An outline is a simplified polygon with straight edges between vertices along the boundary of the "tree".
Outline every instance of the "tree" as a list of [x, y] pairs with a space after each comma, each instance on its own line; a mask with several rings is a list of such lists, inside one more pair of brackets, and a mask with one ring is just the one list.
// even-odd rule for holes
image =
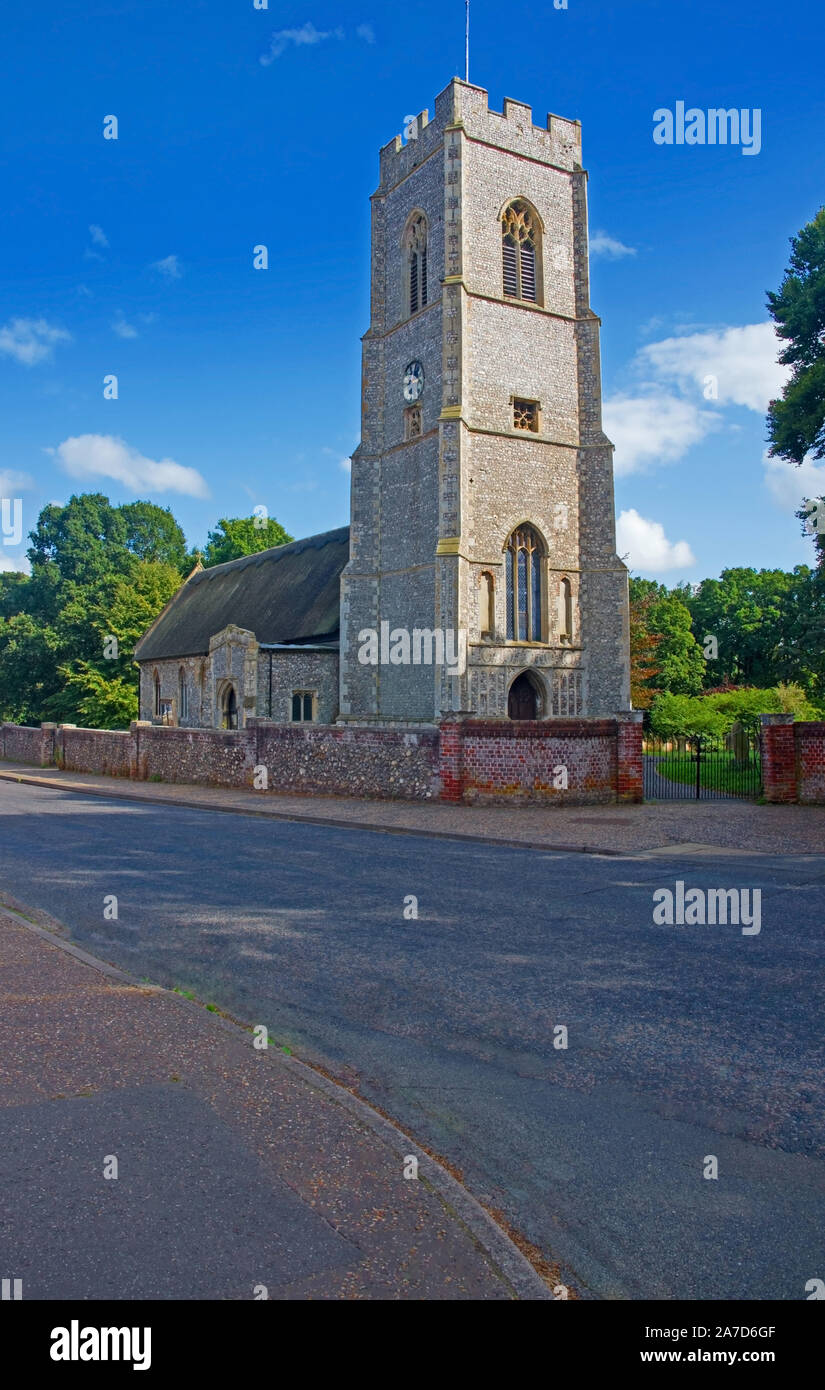
[[[658, 691], [665, 690], [682, 694], [693, 694], [701, 691], [705, 665], [703, 654], [692, 630], [691, 613], [684, 600], [683, 592], [677, 588], [672, 591], [655, 581], [633, 577], [630, 582], [631, 614], [631, 686], [637, 684], [639, 698], [631, 692], [634, 707], [647, 708]], [[655, 664], [655, 670], [644, 676], [639, 666], [634, 671], [634, 655]], [[655, 678], [655, 686], [650, 683]]]
[[650, 620], [650, 611], [656, 600], [656, 595], [645, 588], [646, 582], [631, 577], [629, 589], [630, 627], [630, 691], [632, 707], [636, 709], [648, 709], [660, 690], [655, 683], [659, 672], [657, 661], [657, 647], [662, 639], [651, 631]]
[[189, 573], [195, 564], [195, 555], [187, 549], [185, 535], [170, 510], [145, 501], [136, 502], [122, 505], [119, 510], [127, 524], [127, 547], [139, 559], [158, 563], [173, 567], [183, 576]]
[[710, 697], [701, 697], [665, 692], [654, 701], [651, 710], [651, 728], [654, 734], [663, 738], [692, 738], [721, 735], [725, 730], [726, 724], [724, 716], [712, 705]]
[[790, 574], [779, 570], [757, 570], [744, 568], [723, 569], [720, 579], [704, 579], [695, 592], [682, 591], [693, 620], [693, 629], [702, 646], [708, 636], [717, 639], [718, 657], [708, 660], [705, 678], [708, 685], [732, 684], [765, 687], [774, 686], [779, 679], [794, 679], [800, 656], [793, 634], [795, 623], [795, 602], [805, 566]]
[[135, 643], [179, 587], [188, 559], [184, 535], [169, 511], [142, 501], [115, 508], [102, 493], [73, 496], [65, 506], [50, 505], [42, 510], [30, 538], [31, 575], [3, 575], [0, 585], [0, 712], [3, 718], [32, 723], [47, 719], [119, 728], [136, 714], [138, 673], [133, 660]]
[[789, 344], [780, 354], [779, 361], [792, 367], [792, 373], [780, 399], [770, 402], [768, 417], [770, 454], [800, 466], [810, 452], [816, 458], [825, 457], [825, 208], [821, 208], [814, 218], [791, 241], [791, 257], [779, 293], [768, 292], [768, 309], [776, 325], [777, 335]]
[[268, 549], [290, 543], [293, 539], [275, 519], [266, 517], [249, 517], [251, 518], [221, 519], [214, 530], [209, 532], [202, 563], [207, 568]]

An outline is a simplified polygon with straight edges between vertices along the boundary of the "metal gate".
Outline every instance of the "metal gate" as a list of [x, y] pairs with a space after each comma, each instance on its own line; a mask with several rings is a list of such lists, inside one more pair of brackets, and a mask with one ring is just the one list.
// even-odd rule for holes
[[661, 739], [645, 735], [643, 742], [644, 800], [679, 799], [755, 799], [761, 794], [762, 786], [760, 743], [758, 735], [748, 733], [738, 727], [725, 736]]

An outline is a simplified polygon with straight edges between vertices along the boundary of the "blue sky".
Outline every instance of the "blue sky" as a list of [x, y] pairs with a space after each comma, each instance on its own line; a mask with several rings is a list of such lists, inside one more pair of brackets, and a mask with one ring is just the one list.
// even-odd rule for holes
[[[297, 537], [348, 522], [347, 460], [359, 437], [361, 336], [368, 326], [369, 197], [377, 184], [377, 150], [464, 68], [464, 0], [279, 4], [256, 10], [252, 0], [63, 0], [57, 6], [7, 0], [0, 23], [0, 141], [3, 193], [0, 230], [0, 494], [22, 497], [25, 532], [43, 504], [98, 489], [118, 502], [141, 496], [171, 507], [193, 544], [223, 515], [246, 515], [262, 504]], [[802, 497], [825, 494], [825, 467], [765, 464], [764, 408], [780, 383], [764, 292], [780, 284], [792, 236], [825, 200], [823, 13], [802, 0], [568, 0], [566, 10], [528, 0], [472, 0], [471, 76], [499, 111], [505, 96], [531, 103], [537, 124], [550, 112], [581, 119], [589, 188], [593, 309], [601, 316], [606, 428], [615, 442], [620, 544], [636, 571], [671, 582], [714, 575], [725, 565], [790, 566], [813, 558], [793, 513]], [[681, 101], [692, 107], [761, 111], [761, 150], [748, 156], [740, 146], [655, 144], [653, 112]], [[25, 542], [0, 549], [0, 569], [21, 566]], [[252, 247], [270, 247], [271, 269], [253, 270]], [[103, 378], [118, 375], [118, 400], [103, 400]], [[103, 140], [104, 116], [118, 116], [118, 140]]]

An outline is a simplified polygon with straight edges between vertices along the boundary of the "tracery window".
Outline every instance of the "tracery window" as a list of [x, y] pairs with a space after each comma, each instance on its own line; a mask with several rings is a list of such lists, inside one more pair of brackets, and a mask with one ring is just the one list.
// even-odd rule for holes
[[506, 582], [507, 640], [538, 642], [542, 639], [541, 557], [544, 550], [538, 533], [528, 524], [516, 529], [509, 538], [506, 549]]
[[538, 433], [539, 427], [539, 405], [537, 401], [524, 400], [516, 398], [513, 402], [514, 418], [514, 429]]
[[523, 200], [515, 200], [506, 209], [502, 219], [503, 255], [503, 285], [505, 297], [539, 303], [539, 259], [540, 231], [537, 216], [531, 207]]
[[292, 722], [312, 722], [314, 715], [314, 692], [296, 691], [292, 697]]

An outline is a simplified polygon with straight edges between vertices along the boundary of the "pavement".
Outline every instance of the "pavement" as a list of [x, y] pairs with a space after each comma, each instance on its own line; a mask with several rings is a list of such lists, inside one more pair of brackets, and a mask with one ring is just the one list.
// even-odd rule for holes
[[494, 805], [481, 806], [293, 795], [178, 784], [144, 782], [48, 769], [40, 770], [0, 760], [0, 779], [79, 791], [116, 798], [255, 815], [319, 825], [357, 827], [396, 833], [472, 839], [485, 843], [615, 854], [688, 846], [727, 849], [739, 852], [800, 854], [825, 853], [825, 807], [759, 804], [743, 800], [673, 801], [587, 807]]
[[[652, 848], [582, 854], [482, 837], [469, 817], [436, 834], [390, 824], [386, 834], [343, 820], [320, 825], [299, 814], [216, 814], [216, 808], [173, 803], [194, 790], [153, 785], [151, 796], [119, 796], [16, 781], [0, 783], [0, 895], [58, 917], [74, 943], [138, 977], [184, 989], [249, 1024], [266, 1023], [278, 1045], [332, 1075], [446, 1162], [471, 1194], [560, 1270], [561, 1281], [586, 1298], [803, 1299], [807, 1281], [825, 1276], [825, 1060], [822, 1047], [825, 856], [804, 847], [825, 821], [819, 810], [765, 807], [736, 847], [682, 839], [669, 846], [659, 823]], [[652, 893], [677, 881], [761, 894], [761, 931], [746, 937], [737, 926], [661, 927], [652, 920]], [[754, 848], [758, 827], [783, 810], [802, 813], [770, 823], [785, 827], [768, 852]], [[703, 827], [707, 838], [741, 806], [714, 803]], [[502, 838], [523, 826], [513, 808], [493, 808]], [[104, 900], [118, 897], [118, 921], [104, 917]], [[718, 1180], [704, 1177], [708, 1155], [718, 1159]], [[568, 1028], [568, 1048], [554, 1046], [558, 1025]]]
[[[387, 1121], [333, 1083], [272, 1046], [256, 1051], [251, 1033], [172, 992], [143, 985], [61, 940], [61, 926], [36, 909], [31, 918], [0, 909], [0, 1247], [3, 1277], [22, 1280], [23, 1299], [54, 1299], [498, 1300], [552, 1297], [518, 1250], [447, 1172]], [[417, 1181], [403, 1177], [411, 1156], [419, 1161]]]

